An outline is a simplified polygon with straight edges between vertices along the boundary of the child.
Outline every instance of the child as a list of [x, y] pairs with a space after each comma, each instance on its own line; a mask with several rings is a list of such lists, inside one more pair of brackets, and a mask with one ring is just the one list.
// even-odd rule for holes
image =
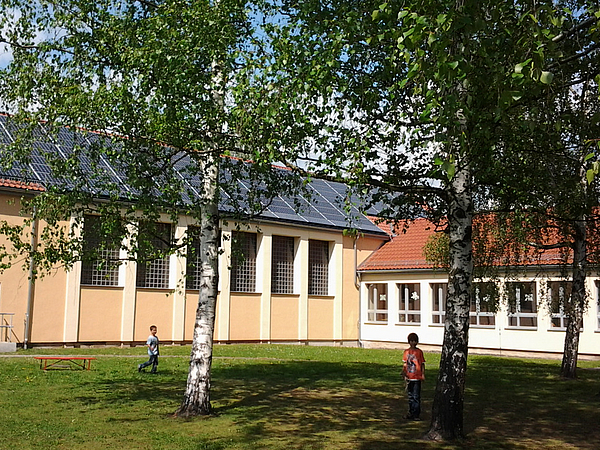
[[157, 326], [153, 325], [149, 327], [151, 333], [147, 340], [146, 344], [148, 349], [149, 360], [143, 363], [138, 365], [138, 372], [141, 372], [143, 368], [152, 365], [151, 373], [157, 373], [158, 360], [159, 352], [159, 340], [156, 335], [157, 331]]
[[406, 389], [408, 398], [409, 411], [406, 419], [418, 421], [420, 418], [420, 402], [421, 384], [425, 379], [425, 361], [423, 353], [417, 346], [419, 339], [417, 333], [410, 333], [407, 338], [410, 348], [406, 349], [403, 354], [403, 374], [407, 383]]

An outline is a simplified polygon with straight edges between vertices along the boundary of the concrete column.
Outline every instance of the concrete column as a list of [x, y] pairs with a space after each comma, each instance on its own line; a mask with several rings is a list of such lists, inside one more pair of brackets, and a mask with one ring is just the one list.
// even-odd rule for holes
[[259, 288], [261, 289], [260, 318], [260, 339], [264, 341], [269, 341], [271, 337], [271, 265], [272, 243], [272, 235], [263, 235], [257, 257], [257, 266], [260, 265], [262, 274], [262, 277], [257, 277], [262, 284]]
[[[127, 260], [127, 250], [121, 250], [121, 257], [127, 261], [123, 264], [124, 283], [123, 288], [122, 315], [121, 320], [121, 342], [130, 342], [134, 341], [135, 323], [136, 297], [136, 276], [137, 266], [136, 262]], [[134, 232], [134, 227], [130, 225], [128, 232], [129, 235]], [[125, 247], [129, 248], [129, 240], [126, 240]]]
[[[174, 289], [173, 296], [173, 307], [172, 340], [176, 342], [184, 341], [186, 300], [186, 265], [187, 261], [185, 252], [181, 251], [171, 256], [170, 266], [171, 270], [170, 275], [170, 287]], [[174, 238], [177, 244], [181, 243], [187, 231], [187, 225], [181, 218], [175, 227]]]
[[[80, 305], [81, 277], [82, 262], [78, 261], [73, 266], [71, 270], [66, 273], [66, 290], [65, 307], [64, 322], [63, 341], [66, 343], [77, 343], [79, 339]], [[78, 239], [81, 235], [82, 231], [81, 227], [75, 226], [75, 217], [70, 220], [70, 227]]]
[[231, 255], [231, 231], [222, 231], [222, 241], [221, 243], [223, 252], [219, 258], [219, 295], [217, 303], [217, 309], [216, 318], [218, 322], [216, 328], [217, 332], [216, 339], [222, 341], [230, 341], [230, 317], [231, 295], [230, 273]]

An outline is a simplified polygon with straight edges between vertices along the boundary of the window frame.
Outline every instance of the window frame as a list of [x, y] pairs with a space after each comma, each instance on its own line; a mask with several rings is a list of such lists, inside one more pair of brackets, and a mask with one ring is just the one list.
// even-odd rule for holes
[[296, 239], [290, 236], [272, 235], [271, 250], [271, 294], [293, 294], [296, 292], [295, 287], [295, 269], [296, 247]]
[[[389, 306], [388, 283], [370, 283], [366, 285], [368, 294], [367, 295], [367, 321], [374, 323], [383, 323], [387, 324], [389, 319]], [[382, 288], [384, 298], [382, 299], [378, 287], [384, 287]], [[373, 298], [376, 292], [377, 299]]]
[[[549, 304], [550, 318], [550, 330], [565, 331], [567, 327], [567, 321], [568, 319], [564, 312], [564, 290], [566, 284], [569, 297], [571, 295], [572, 287], [572, 281], [547, 281], [547, 287]], [[559, 287], [559, 293], [556, 295], [554, 287]], [[558, 320], [559, 325], [555, 325], [555, 320]], [[554, 308], [558, 305], [558, 311]], [[562, 296], [560, 290], [563, 290], [563, 294]]]
[[[398, 295], [398, 323], [403, 324], [421, 324], [421, 287], [420, 283], [398, 283], [397, 285]], [[418, 302], [418, 309], [412, 308], [411, 302]], [[409, 320], [410, 317], [418, 319], [416, 320]]]
[[[137, 260], [136, 279], [136, 288], [141, 289], [170, 289], [170, 280], [171, 258], [169, 254], [163, 256], [141, 263]], [[158, 222], [153, 225], [157, 232], [157, 236], [150, 240], [154, 249], [161, 251], [170, 248], [173, 242], [174, 236], [174, 226], [170, 223]], [[140, 223], [139, 228], [140, 232], [146, 231], [144, 225]], [[165, 244], [166, 231], [168, 234], [168, 242], [171, 244]], [[159, 234], [161, 227], [165, 234]]]
[[[538, 324], [537, 285], [535, 281], [525, 281], [523, 282], [509, 282], [505, 284], [505, 287], [508, 299], [508, 324], [507, 328], [512, 329], [520, 329], [537, 330]], [[527, 296], [531, 296], [532, 308], [533, 312], [523, 312], [522, 302], [528, 302]], [[520, 289], [526, 286], [530, 286], [531, 288], [529, 293], [525, 292], [521, 295]], [[514, 299], [512, 297], [512, 287], [519, 288], [519, 293], [515, 292]], [[523, 325], [522, 322], [531, 319], [534, 325]], [[520, 300], [522, 296], [524, 300]]]
[[[120, 261], [120, 244], [114, 243], [115, 248], [101, 248], [97, 258], [88, 260], [82, 260], [80, 279], [80, 284], [84, 286], [118, 287], [120, 282], [119, 271], [119, 264], [111, 264], [110, 261]], [[101, 216], [89, 214], [91, 215], [84, 215], [82, 243], [84, 254], [88, 248], [98, 249], [104, 241], [96, 232], [90, 239], [89, 235], [93, 232], [94, 222], [100, 223]], [[106, 266], [99, 268], [102, 260]]]
[[329, 296], [329, 283], [330, 247], [330, 242], [321, 240], [309, 239], [308, 244], [308, 295], [313, 296]]
[[432, 304], [432, 325], [437, 326], [443, 326], [445, 321], [447, 300], [448, 286], [448, 282], [444, 283], [430, 283], [431, 294]]
[[[477, 282], [473, 283], [473, 294], [471, 297], [471, 301], [469, 314], [470, 320], [470, 327], [479, 328], [496, 328], [496, 313], [493, 311], [487, 311], [484, 309], [488, 309], [485, 305], [485, 299], [491, 296], [491, 293], [487, 293], [484, 298], [484, 303], [478, 294], [480, 293], [479, 286], [482, 285], [494, 285], [494, 283], [489, 281], [487, 282]], [[492, 323], [480, 323], [486, 320]]]
[[[232, 246], [230, 272], [230, 291], [242, 293], [256, 293], [257, 275], [258, 234], [251, 232], [233, 231], [231, 234], [231, 244]], [[239, 245], [239, 249], [234, 246]]]

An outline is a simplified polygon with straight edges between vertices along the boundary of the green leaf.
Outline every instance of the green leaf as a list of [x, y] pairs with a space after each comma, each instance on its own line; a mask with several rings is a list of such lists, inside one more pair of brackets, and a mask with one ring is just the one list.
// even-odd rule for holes
[[545, 84], [551, 84], [554, 77], [553, 73], [552, 73], [548, 71], [542, 71], [540, 78], [540, 81]]
[[595, 176], [595, 173], [593, 169], [588, 169], [586, 173], [586, 177], [588, 184], [590, 184], [592, 183]]

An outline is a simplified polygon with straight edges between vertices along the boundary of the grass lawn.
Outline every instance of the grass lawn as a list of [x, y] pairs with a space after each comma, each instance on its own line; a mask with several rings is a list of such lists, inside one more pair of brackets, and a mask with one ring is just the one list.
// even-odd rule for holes
[[[47, 449], [167, 449], [172, 450], [277, 449], [408, 449], [528, 449], [600, 449], [600, 439], [600, 362], [581, 362], [578, 381], [563, 381], [557, 375], [561, 361], [470, 356], [465, 397], [465, 424], [468, 438], [457, 444], [438, 444], [419, 440], [428, 428], [439, 355], [426, 353], [428, 380], [423, 388], [423, 422], [409, 422], [403, 419], [407, 406], [400, 375], [400, 351], [273, 345], [233, 345], [215, 347], [213, 366], [212, 399], [217, 414], [213, 417], [188, 420], [174, 419], [172, 415], [180, 402], [186, 379], [189, 347], [163, 347], [158, 374], [138, 373], [135, 366], [145, 359], [145, 348], [68, 349], [38, 349], [17, 352], [25, 357], [0, 357], [0, 449], [12, 450]], [[42, 354], [95, 354], [91, 371], [71, 370], [41, 371], [33, 355]]]

